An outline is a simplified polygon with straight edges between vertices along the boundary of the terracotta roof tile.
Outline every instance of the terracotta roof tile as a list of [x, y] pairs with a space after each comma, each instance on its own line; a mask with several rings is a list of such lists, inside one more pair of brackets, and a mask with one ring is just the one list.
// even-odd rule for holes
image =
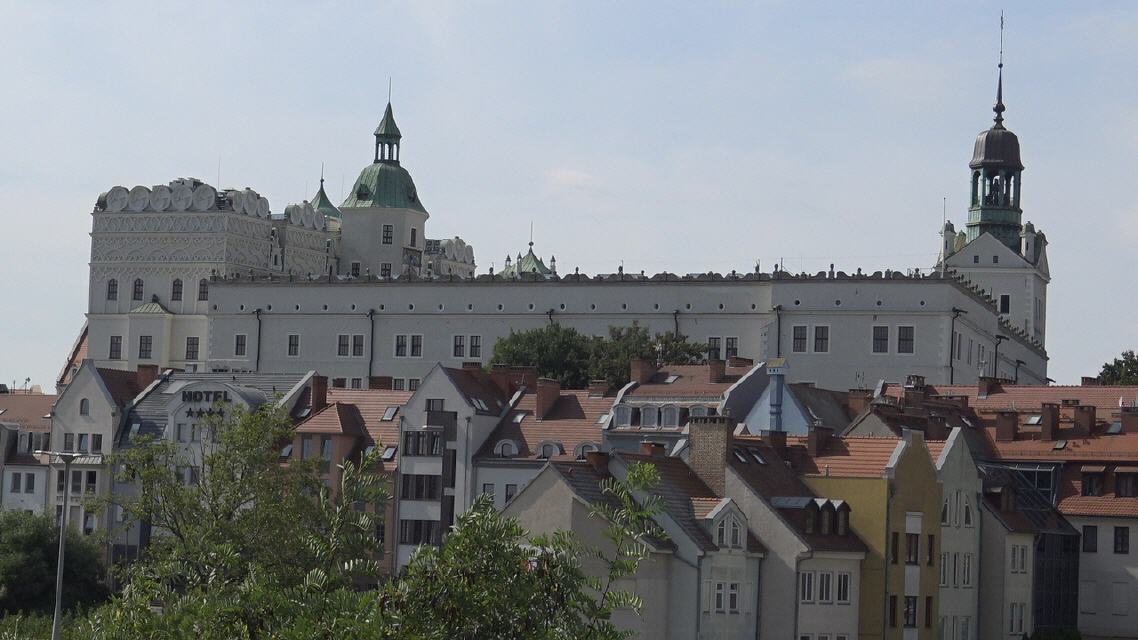
[[364, 426], [364, 420], [357, 406], [353, 404], [335, 402], [324, 407], [296, 426], [296, 431], [304, 433], [330, 433], [365, 437], [367, 433]]
[[805, 475], [829, 475], [845, 477], [883, 477], [890, 459], [901, 441], [895, 438], [847, 437], [832, 437], [818, 456], [810, 456], [807, 449], [807, 437], [787, 437], [789, 456], [796, 470]]
[[[710, 382], [708, 365], [675, 365], [662, 368], [646, 383], [638, 385], [627, 393], [626, 397], [641, 400], [649, 398], [721, 398], [724, 393], [753, 367], [726, 367], [724, 379], [720, 382]], [[678, 377], [671, 383], [665, 382], [673, 375]]]
[[57, 395], [40, 394], [8, 393], [0, 395], [0, 422], [11, 424], [16, 424], [29, 431], [50, 431], [51, 424], [50, 413], [57, 398]]
[[[508, 412], [484, 443], [477, 456], [485, 458], [493, 456], [494, 448], [498, 442], [507, 439], [519, 444], [519, 453], [512, 459], [538, 459], [541, 443], [549, 441], [561, 443], [564, 453], [556, 459], [575, 459], [578, 446], [588, 442], [600, 445], [602, 440], [602, 425], [598, 421], [600, 417], [608, 414], [612, 405], [612, 398], [590, 396], [587, 391], [563, 391], [543, 420], [536, 420], [536, 394], [528, 393], [524, 394], [513, 411]], [[523, 416], [520, 422], [514, 422], [518, 415]]]
[[[1055, 385], [1051, 386], [1000, 384], [984, 398], [979, 398], [977, 385], [931, 385], [927, 387], [931, 394], [942, 396], [967, 396], [969, 406], [981, 411], [995, 411], [1015, 408], [1020, 411], [1038, 410], [1044, 402], [1059, 403], [1063, 400], [1078, 400], [1081, 404], [1095, 405], [1100, 417], [1105, 413], [1116, 413], [1121, 400], [1133, 404], [1138, 398], [1138, 386], [1073, 386]], [[903, 391], [898, 384], [890, 384], [885, 391], [890, 395], [897, 396]]]
[[103, 368], [97, 368], [97, 373], [102, 379], [117, 406], [121, 408], [124, 407], [137, 397], [145, 388], [139, 383], [137, 372]]
[[[399, 416], [413, 392], [407, 391], [333, 388], [328, 390], [329, 402], [353, 405], [359, 413], [368, 436], [367, 446], [399, 446]], [[384, 470], [391, 471], [397, 468], [398, 456], [383, 464]], [[384, 415], [393, 407], [398, 408], [389, 420], [383, 420]]]

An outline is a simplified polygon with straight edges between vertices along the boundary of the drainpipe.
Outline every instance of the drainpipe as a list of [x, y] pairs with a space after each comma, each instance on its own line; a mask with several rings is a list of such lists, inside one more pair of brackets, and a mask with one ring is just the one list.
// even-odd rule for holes
[[373, 308], [368, 311], [367, 316], [369, 324], [368, 353], [369, 353], [368, 366], [368, 377], [370, 378], [373, 374], [374, 352], [374, 323], [375, 309]]
[[998, 367], [999, 347], [1002, 341], [1009, 339], [1005, 336], [1001, 335], [995, 335], [995, 344], [993, 360], [992, 375], [994, 378], [998, 378]]
[[783, 390], [784, 390], [784, 375], [779, 368], [778, 372], [771, 375], [772, 381], [772, 390], [770, 402], [770, 431], [783, 431], [782, 418]]
[[960, 314], [965, 313], [968, 311], [954, 307], [951, 310], [953, 314], [951, 318], [950, 333], [950, 348], [948, 356], [948, 360], [950, 377], [949, 384], [954, 384], [954, 359], [956, 346], [955, 342], [956, 338], [955, 325], [956, 321]]
[[781, 356], [781, 315], [782, 305], [775, 305], [772, 309], [776, 315], [776, 358]]
[[257, 322], [257, 330], [256, 335], [257, 341], [254, 372], [255, 371], [259, 372], [259, 370], [262, 328], [261, 315], [262, 311], [259, 307], [253, 311]]
[[680, 336], [679, 321], [679, 316], [680, 312], [677, 308], [673, 313], [674, 327], [674, 333], [677, 338]]
[[550, 326], [552, 326], [556, 324], [553, 318], [554, 312], [555, 311], [551, 308], [546, 312], [549, 322]]
[[1025, 362], [1021, 360], [1017, 359], [1015, 362], [1014, 383], [1018, 384], [1018, 372], [1021, 365], [1025, 364]]

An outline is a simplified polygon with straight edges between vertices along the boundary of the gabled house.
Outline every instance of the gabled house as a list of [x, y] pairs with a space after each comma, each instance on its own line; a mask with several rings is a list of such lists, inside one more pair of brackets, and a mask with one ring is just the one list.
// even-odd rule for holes
[[[518, 519], [521, 525], [533, 534], [569, 531], [583, 544], [610, 549], [604, 535], [605, 523], [590, 515], [592, 506], [610, 499], [600, 486], [604, 478], [625, 479], [631, 465], [639, 463], [655, 465], [661, 480], [653, 492], [660, 496], [662, 509], [655, 519], [666, 538], [645, 540], [650, 554], [635, 574], [616, 586], [635, 591], [645, 602], [640, 616], [626, 610], [617, 611], [612, 619], [617, 625], [643, 638], [707, 639], [757, 637], [760, 627], [758, 579], [766, 549], [754, 534], [746, 515], [734, 501], [712, 490], [682, 459], [665, 456], [663, 446], [645, 443], [641, 453], [590, 451], [584, 460], [551, 460], [503, 511], [506, 516]], [[598, 576], [606, 569], [592, 558], [585, 563], [585, 570]]]
[[13, 393], [4, 391], [0, 396], [0, 503], [3, 509], [20, 510], [36, 513], [42, 513], [47, 508], [49, 469], [46, 458], [35, 454], [36, 451], [50, 448], [51, 409], [58, 396], [33, 393]]

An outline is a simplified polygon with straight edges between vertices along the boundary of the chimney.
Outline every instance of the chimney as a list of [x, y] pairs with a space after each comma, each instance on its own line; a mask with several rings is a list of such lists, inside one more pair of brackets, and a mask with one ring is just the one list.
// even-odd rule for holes
[[1018, 432], [1018, 413], [1015, 411], [1004, 410], [997, 413], [996, 424], [996, 437], [997, 441], [1014, 441]]
[[640, 384], [644, 384], [650, 380], [656, 372], [656, 368], [652, 363], [647, 360], [639, 359], [635, 359], [630, 362], [630, 374], [631, 380]]
[[326, 407], [328, 403], [328, 379], [326, 376], [314, 375], [311, 381], [311, 403], [312, 414]]
[[920, 406], [926, 398], [927, 393], [924, 376], [918, 375], [908, 375], [903, 389], [903, 406]]
[[726, 362], [723, 360], [715, 359], [717, 360], [709, 360], [708, 365], [709, 383], [719, 383], [723, 381], [725, 376]]
[[850, 412], [855, 415], [859, 415], [869, 404], [873, 398], [873, 391], [866, 389], [852, 389], [848, 391], [847, 400]]
[[769, 446], [777, 452], [781, 456], [785, 456], [787, 449], [787, 433], [782, 431], [769, 430], [762, 432], [762, 436]]
[[512, 395], [520, 386], [524, 386], [528, 389], [535, 389], [537, 381], [537, 368], [532, 366], [513, 366], [502, 364], [495, 364], [491, 366], [490, 377], [495, 386], [501, 390], [502, 394], [508, 397]]
[[656, 442], [645, 441], [640, 444], [640, 454], [656, 458], [661, 458], [665, 457], [665, 448], [664, 444]]
[[940, 415], [930, 414], [928, 418], [925, 432], [926, 440], [946, 440], [948, 435], [948, 429], [945, 417]]
[[368, 389], [377, 390], [391, 390], [393, 386], [393, 379], [389, 376], [369, 376], [368, 381]]
[[602, 380], [590, 380], [588, 387], [588, 397], [604, 397], [609, 390], [609, 384], [607, 380], [600, 379]]
[[1081, 376], [1081, 386], [1100, 386], [1101, 383], [1097, 377]]
[[807, 442], [808, 452], [811, 457], [819, 455], [835, 432], [831, 428], [820, 425], [812, 425], [809, 430]]
[[1120, 420], [1123, 433], [1138, 433], [1138, 406], [1124, 406], [1120, 408]]
[[159, 369], [157, 365], [145, 365], [141, 364], [137, 366], [136, 379], [137, 382], [140, 387], [145, 388], [159, 378]]
[[992, 394], [996, 393], [1000, 390], [998, 378], [986, 376], [980, 376], [977, 385], [977, 396], [982, 399], [987, 397]]
[[1096, 407], [1093, 405], [1079, 405], [1075, 406], [1074, 417], [1075, 434], [1085, 437], [1089, 437], [1096, 422]]
[[696, 474], [719, 496], [725, 495], [726, 468], [727, 460], [732, 444], [735, 421], [728, 416], [708, 416], [704, 417], [692, 417], [689, 422], [689, 438], [690, 454], [688, 464]]
[[536, 391], [535, 395], [536, 407], [535, 412], [537, 420], [543, 420], [555, 404], [560, 396], [560, 383], [556, 380], [545, 378], [539, 378], [536, 383]]
[[727, 361], [727, 366], [731, 368], [750, 368], [754, 366], [754, 362], [753, 359], [739, 356], [730, 356]]
[[586, 454], [586, 460], [589, 464], [599, 476], [605, 477], [609, 477], [609, 453], [601, 451], [588, 451]]
[[1059, 428], [1059, 420], [1060, 414], [1059, 405], [1055, 403], [1042, 403], [1041, 408], [1041, 440], [1046, 441], [1053, 441], [1057, 439]]

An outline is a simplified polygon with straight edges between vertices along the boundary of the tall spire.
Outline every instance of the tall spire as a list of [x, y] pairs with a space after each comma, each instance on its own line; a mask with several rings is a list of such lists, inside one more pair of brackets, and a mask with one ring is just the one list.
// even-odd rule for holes
[[375, 162], [392, 162], [398, 164], [401, 134], [395, 122], [390, 100], [386, 106], [383, 116], [373, 135], [375, 136]]
[[1003, 13], [1001, 10], [1000, 23], [1000, 44], [998, 70], [998, 83], [996, 101], [993, 110], [996, 114], [994, 118], [995, 127], [999, 128], [1003, 128], [1003, 113], [1006, 109], [1002, 99], [1002, 80], [1003, 58], [1004, 20]]

